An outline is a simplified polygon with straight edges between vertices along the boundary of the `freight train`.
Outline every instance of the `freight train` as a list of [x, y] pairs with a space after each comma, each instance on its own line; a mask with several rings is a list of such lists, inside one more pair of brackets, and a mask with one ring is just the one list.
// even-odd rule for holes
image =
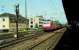
[[51, 31], [56, 30], [61, 28], [61, 26], [57, 24], [56, 23], [51, 21], [46, 21], [48, 22], [44, 22], [42, 26], [43, 30], [46, 31]]

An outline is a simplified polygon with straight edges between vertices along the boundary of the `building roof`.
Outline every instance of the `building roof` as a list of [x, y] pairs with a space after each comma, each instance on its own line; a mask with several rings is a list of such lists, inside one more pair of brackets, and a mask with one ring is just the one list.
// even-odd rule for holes
[[[14, 14], [6, 13], [2, 13], [4, 14], [0, 14], [0, 17], [9, 17], [10, 18], [10, 22], [15, 22], [16, 20], [16, 15]], [[20, 23], [22, 23], [27, 21], [29, 20], [25, 18], [20, 15], [19, 14], [18, 21]]]

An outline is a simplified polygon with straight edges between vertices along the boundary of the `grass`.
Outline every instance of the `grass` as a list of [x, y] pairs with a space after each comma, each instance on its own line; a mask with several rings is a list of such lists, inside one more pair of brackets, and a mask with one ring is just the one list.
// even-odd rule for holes
[[4, 39], [13, 38], [14, 37], [13, 34], [2, 34], [4, 35], [0, 35], [0, 40]]

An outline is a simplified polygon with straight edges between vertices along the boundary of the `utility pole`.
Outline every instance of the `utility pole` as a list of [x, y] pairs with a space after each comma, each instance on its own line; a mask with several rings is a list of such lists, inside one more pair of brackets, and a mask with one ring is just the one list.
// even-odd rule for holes
[[26, 0], [25, 1], [25, 16], [27, 20], [27, 5]]
[[16, 7], [16, 36], [18, 39], [18, 23], [19, 11], [19, 4], [17, 4]]
[[[26, 27], [28, 27], [28, 23], [27, 20], [28, 22], [27, 15], [27, 0], [25, 0], [25, 11], [26, 23]], [[28, 28], [25, 29], [28, 30]]]

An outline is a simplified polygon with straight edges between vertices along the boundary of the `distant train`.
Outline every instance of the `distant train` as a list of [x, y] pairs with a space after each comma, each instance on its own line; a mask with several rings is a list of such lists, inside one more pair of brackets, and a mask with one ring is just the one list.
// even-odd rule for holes
[[43, 30], [46, 31], [51, 31], [61, 28], [60, 25], [56, 24], [57, 23], [50, 21], [46, 21], [48, 22], [44, 22], [42, 26]]

